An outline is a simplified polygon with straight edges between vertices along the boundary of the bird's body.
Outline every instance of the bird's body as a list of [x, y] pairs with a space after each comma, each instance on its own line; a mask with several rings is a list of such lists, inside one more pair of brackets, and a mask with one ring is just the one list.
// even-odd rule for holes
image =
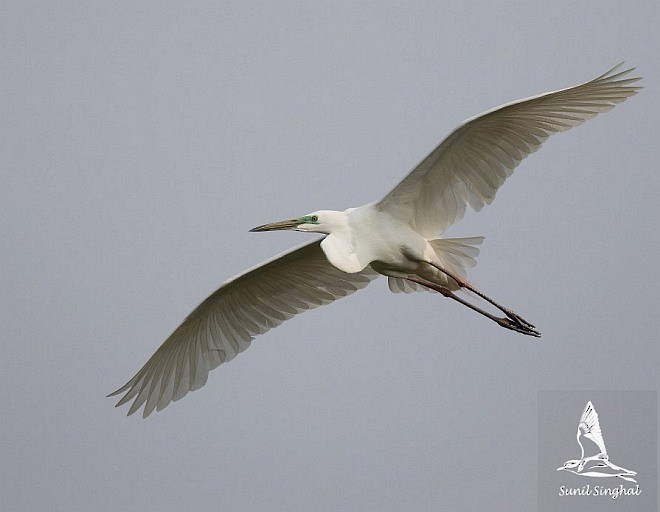
[[[259, 226], [251, 231], [291, 230], [320, 233], [326, 236], [281, 255], [228, 281], [193, 311], [128, 383], [111, 395], [125, 393], [117, 405], [133, 400], [129, 415], [144, 405], [144, 417], [205, 384], [209, 371], [246, 349], [252, 339], [300, 312], [328, 303], [361, 289], [379, 275], [387, 276], [390, 289], [394, 292], [432, 290], [463, 304], [508, 329], [530, 336], [541, 336], [532, 324], [475, 289], [465, 278], [466, 268], [474, 266], [481, 238], [441, 238], [446, 229], [462, 218], [468, 206], [477, 211], [492, 202], [498, 189], [523, 159], [538, 149], [551, 134], [567, 130], [613, 107], [635, 93], [640, 88], [630, 85], [640, 78], [624, 78], [631, 70], [616, 73], [614, 69], [584, 84], [509, 103], [468, 120], [456, 129], [380, 201], [342, 211], [322, 210], [297, 218]], [[498, 317], [456, 295], [456, 290], [469, 290], [504, 313], [505, 317]]]
[[[331, 264], [342, 271], [349, 273], [359, 272], [368, 266], [379, 273], [388, 277], [403, 278], [412, 274], [421, 276], [428, 265], [422, 262], [429, 260], [440, 263], [431, 244], [407, 223], [385, 211], [380, 210], [371, 203], [360, 207], [347, 209], [343, 212], [325, 210], [313, 213], [323, 222], [315, 227], [315, 231], [327, 234], [321, 243], [321, 247]], [[438, 274], [437, 279], [445, 284], [448, 279], [437, 270], [432, 274]], [[330, 219], [326, 229], [325, 219]]]
[[557, 469], [557, 471], [567, 471], [579, 476], [599, 478], [604, 478], [617, 477], [630, 482], [636, 482], [637, 472], [626, 469], [618, 466], [606, 459], [595, 460], [591, 459], [585, 463], [581, 460], [568, 460], [565, 465]]

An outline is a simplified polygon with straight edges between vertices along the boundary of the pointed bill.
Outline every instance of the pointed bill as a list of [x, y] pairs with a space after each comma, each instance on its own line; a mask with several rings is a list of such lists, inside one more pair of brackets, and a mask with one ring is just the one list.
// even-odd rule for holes
[[281, 221], [258, 226], [250, 230], [250, 232], [275, 231], [273, 230], [288, 230], [293, 229], [301, 223], [300, 219], [293, 219], [289, 220], [285, 220]]

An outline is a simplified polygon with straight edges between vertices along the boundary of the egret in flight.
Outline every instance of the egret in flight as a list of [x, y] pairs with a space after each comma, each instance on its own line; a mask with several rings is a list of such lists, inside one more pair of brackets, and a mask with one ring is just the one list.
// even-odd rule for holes
[[[160, 347], [130, 381], [109, 396], [125, 393], [116, 406], [134, 400], [127, 414], [132, 414], [144, 405], [144, 417], [204, 385], [209, 371], [245, 350], [254, 338], [299, 313], [331, 302], [363, 288], [381, 274], [386, 276], [392, 292], [434, 291], [468, 307], [505, 328], [525, 335], [541, 336], [533, 325], [511, 310], [502, 306], [478, 290], [465, 279], [465, 268], [474, 266], [481, 238], [441, 238], [442, 233], [464, 216], [467, 206], [477, 211], [492, 202], [498, 189], [523, 159], [538, 149], [550, 135], [574, 127], [634, 95], [641, 88], [631, 85], [640, 79], [627, 77], [632, 70], [618, 71], [619, 66], [584, 84], [505, 104], [468, 120], [458, 127], [381, 200], [343, 211], [319, 210], [300, 217], [258, 226], [251, 231], [290, 230], [319, 233], [325, 236], [280, 255], [227, 281], [195, 309]], [[496, 316], [456, 294], [458, 290], [469, 290], [501, 312], [504, 316]]]

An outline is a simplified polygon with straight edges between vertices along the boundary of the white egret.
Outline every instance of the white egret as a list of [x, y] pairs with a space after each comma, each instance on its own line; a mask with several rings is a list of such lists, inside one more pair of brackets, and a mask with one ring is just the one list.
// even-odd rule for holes
[[[248, 347], [252, 339], [297, 314], [353, 293], [380, 275], [387, 276], [391, 291], [434, 290], [469, 307], [506, 328], [526, 335], [541, 336], [534, 326], [510, 310], [499, 305], [474, 288], [464, 279], [466, 267], [474, 266], [481, 238], [439, 238], [447, 228], [462, 218], [468, 205], [476, 211], [492, 202], [498, 189], [523, 159], [538, 149], [550, 135], [576, 126], [600, 113], [608, 111], [641, 88], [631, 85], [640, 78], [625, 78], [633, 69], [617, 72], [618, 66], [599, 77], [583, 84], [503, 105], [464, 122], [443, 141], [389, 193], [379, 201], [343, 211], [320, 210], [298, 218], [259, 226], [251, 231], [290, 230], [321, 233], [326, 236], [281, 255], [226, 282], [191, 313], [128, 383], [109, 396], [124, 393], [117, 406], [134, 400], [127, 414], [131, 414], [144, 405], [144, 417], [204, 385], [210, 370], [231, 359]], [[461, 289], [470, 290], [504, 313], [501, 319], [453, 293]]]

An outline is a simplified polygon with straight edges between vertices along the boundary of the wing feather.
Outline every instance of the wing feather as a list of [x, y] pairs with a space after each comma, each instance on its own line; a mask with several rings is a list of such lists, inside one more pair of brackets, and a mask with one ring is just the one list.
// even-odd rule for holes
[[600, 425], [598, 415], [590, 400], [586, 405], [580, 420], [579, 428], [583, 435], [595, 443], [603, 454], [607, 453]]
[[634, 68], [616, 72], [621, 65], [584, 84], [524, 99], [498, 107], [466, 121], [456, 129], [415, 168], [383, 199], [375, 206], [407, 220], [426, 239], [440, 234], [464, 216], [467, 204], [476, 211], [492, 202], [499, 188], [523, 159], [539, 149], [543, 142], [552, 134], [570, 129], [601, 113], [606, 112], [636, 93], [641, 87], [631, 86], [641, 78], [625, 78]]
[[247, 348], [254, 337], [265, 332], [301, 312], [323, 305], [350, 294], [364, 287], [379, 275], [369, 267], [358, 273], [350, 274], [338, 270], [329, 263], [320, 246], [319, 239], [277, 257], [228, 281], [196, 308], [161, 346], [131, 380], [110, 395], [124, 394], [118, 402], [117, 407], [133, 400], [128, 415], [132, 414], [144, 406], [143, 416], [146, 417], [155, 410], [160, 410], [206, 383], [209, 371], [230, 360]]

